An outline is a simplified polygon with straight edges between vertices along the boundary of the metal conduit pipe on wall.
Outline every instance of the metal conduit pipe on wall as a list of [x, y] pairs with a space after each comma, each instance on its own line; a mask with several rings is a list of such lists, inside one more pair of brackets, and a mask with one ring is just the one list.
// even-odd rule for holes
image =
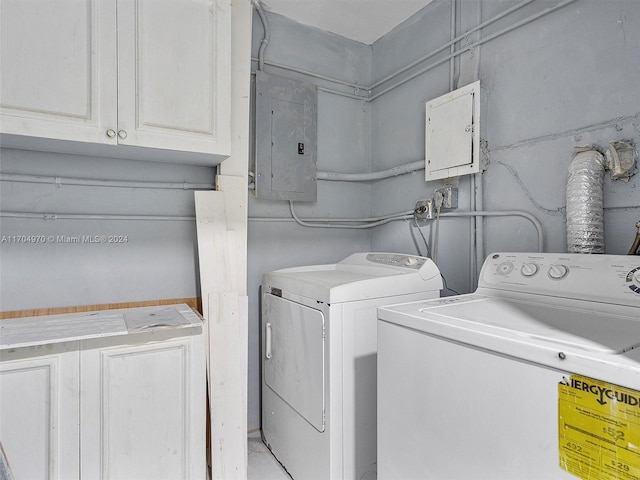
[[0, 176], [0, 181], [22, 183], [51, 184], [58, 186], [94, 186], [103, 187], [126, 188], [168, 189], [190, 190], [207, 189], [215, 189], [214, 185], [205, 183], [167, 182], [138, 181], [120, 180], [112, 180], [92, 179], [65, 177], [2, 173]]
[[[136, 181], [130, 181], [91, 179], [20, 174], [0, 174], [0, 181], [7, 182], [45, 184], [51, 184], [58, 187], [65, 186], [89, 186], [111, 188], [124, 188], [168, 190], [208, 190], [215, 189], [214, 184], [198, 183], [191, 183]], [[18, 218], [48, 220], [124, 220], [147, 221], [195, 221], [195, 216], [149, 215], [123, 214], [53, 213], [42, 213], [11, 211], [0, 211], [0, 217], [7, 218]]]
[[[471, 290], [475, 290], [477, 286], [478, 277], [483, 264], [485, 255], [484, 250], [484, 217], [474, 217], [472, 224], [474, 229], [475, 247], [474, 264], [471, 268], [472, 274]], [[481, 171], [472, 175], [472, 183], [473, 189], [471, 193], [474, 199], [474, 211], [480, 211], [484, 210], [483, 172]], [[476, 81], [480, 81], [480, 58], [481, 48], [479, 45], [474, 52], [476, 63], [474, 73], [474, 77]], [[482, 25], [482, 1], [477, 2], [477, 21], [478, 25]], [[481, 32], [478, 28], [478, 40], [481, 39]]]
[[259, 55], [258, 59], [259, 65], [259, 70], [264, 70], [264, 56], [267, 48], [269, 44], [270, 36], [270, 29], [266, 17], [259, 0], [252, 0], [252, 4], [253, 4], [260, 18], [261, 22], [263, 26], [264, 33], [259, 50]]
[[536, 230], [538, 238], [538, 251], [543, 252], [544, 243], [543, 228], [539, 220], [535, 217], [527, 212], [521, 211], [475, 211], [471, 212], [452, 212], [442, 213], [440, 217], [471, 217], [469, 216], [488, 217], [515, 216], [526, 218], [533, 224]]
[[124, 220], [147, 221], [194, 221], [196, 216], [181, 216], [159, 215], [146, 215], [124, 214], [83, 214], [85, 213], [73, 214], [45, 213], [21, 212], [6, 212], [0, 212], [0, 217], [11, 218], [20, 218], [46, 220]]
[[[316, 171], [316, 180], [323, 181], [340, 181], [349, 182], [372, 181], [384, 179], [414, 172], [425, 169], [425, 159], [401, 165], [384, 170], [375, 172], [363, 173], [348, 173], [324, 171]], [[249, 182], [249, 190], [255, 189], [255, 182]], [[253, 176], [252, 171], [249, 176]]]
[[316, 175], [316, 180], [337, 181], [349, 181], [353, 182], [360, 181], [368, 181], [384, 179], [425, 169], [425, 159], [401, 165], [377, 172], [365, 173], [348, 173], [330, 172], [318, 171]]
[[[363, 218], [359, 219], [355, 218], [351, 219], [322, 218], [304, 219], [300, 219], [295, 213], [293, 204], [290, 200], [290, 210], [295, 221], [302, 226], [317, 228], [351, 228], [358, 229], [375, 227], [391, 221], [402, 220], [408, 220], [413, 218], [413, 210], [409, 211], [396, 213], [381, 217], [375, 217], [373, 222], [366, 225], [332, 225], [331, 222], [348, 223], [352, 223], [365, 222], [372, 219]], [[439, 217], [511, 217], [515, 216], [524, 218], [530, 221], [536, 229], [538, 240], [538, 251], [543, 252], [544, 242], [543, 227], [539, 220], [529, 212], [514, 210], [509, 211], [483, 211], [451, 212], [441, 213]], [[276, 217], [249, 217], [248, 221], [290, 221], [290, 218]]]
[[[379, 217], [379, 219], [371, 222], [364, 218], [362, 219], [334, 219], [330, 218], [326, 219], [303, 220], [298, 217], [295, 212], [292, 201], [289, 201], [290, 211], [293, 218], [299, 225], [312, 228], [327, 228], [350, 229], [365, 229], [372, 228], [397, 220], [405, 220], [411, 218], [413, 211], [409, 211], [396, 214], [392, 214], [384, 217]], [[364, 222], [369, 222], [364, 224], [354, 225], [335, 225], [335, 223], [361, 223]]]

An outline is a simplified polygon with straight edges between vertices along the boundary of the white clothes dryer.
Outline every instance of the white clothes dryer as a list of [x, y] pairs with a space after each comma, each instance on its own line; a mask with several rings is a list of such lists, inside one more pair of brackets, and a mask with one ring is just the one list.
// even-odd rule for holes
[[376, 478], [376, 381], [377, 359], [377, 306], [439, 297], [443, 285], [439, 270], [430, 259], [410, 255], [381, 253], [357, 253], [335, 264], [289, 268], [264, 274], [262, 284], [262, 439], [274, 455], [295, 480], [372, 480]]
[[628, 480], [640, 478], [640, 257], [634, 256], [545, 253], [494, 253], [485, 260], [476, 293], [379, 308], [378, 339], [378, 479], [383, 480], [576, 480]]

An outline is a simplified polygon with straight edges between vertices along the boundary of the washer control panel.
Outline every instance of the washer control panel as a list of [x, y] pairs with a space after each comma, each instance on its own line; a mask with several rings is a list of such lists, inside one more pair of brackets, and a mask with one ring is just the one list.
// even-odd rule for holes
[[617, 301], [628, 305], [640, 306], [640, 256], [567, 254], [551, 253], [495, 253], [488, 256], [480, 273], [479, 287], [492, 288], [575, 298], [606, 301], [610, 303]]
[[629, 289], [635, 293], [640, 295], [640, 267], [636, 267], [630, 271], [627, 275], [626, 279]]
[[[564, 264], [549, 264], [546, 272], [549, 278], [556, 280], [564, 279], [568, 275], [570, 268]], [[533, 277], [541, 272], [541, 264], [534, 262], [524, 262], [519, 269], [521, 275], [526, 278], [529, 277]], [[514, 270], [516, 270], [516, 264], [511, 260], [506, 260], [497, 265], [496, 270], [496, 274], [507, 277], [511, 275]]]

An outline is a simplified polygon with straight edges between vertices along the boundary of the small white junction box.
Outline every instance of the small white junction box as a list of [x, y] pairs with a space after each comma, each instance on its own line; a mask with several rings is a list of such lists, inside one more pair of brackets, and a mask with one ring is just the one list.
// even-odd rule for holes
[[425, 181], [476, 173], [480, 171], [480, 82], [478, 81], [432, 100], [426, 102], [426, 155]]

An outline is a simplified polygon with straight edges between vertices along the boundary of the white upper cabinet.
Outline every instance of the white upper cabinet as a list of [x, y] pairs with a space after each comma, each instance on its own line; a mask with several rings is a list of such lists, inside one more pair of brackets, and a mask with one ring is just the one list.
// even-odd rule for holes
[[230, 0], [51, 0], [44, 2], [17, 0], [0, 0], [1, 34], [1, 52], [0, 129], [4, 146], [79, 153], [203, 164], [217, 164], [230, 154]]
[[223, 0], [118, 0], [118, 135], [120, 143], [165, 149], [229, 154], [230, 126], [230, 23], [229, 8]]
[[115, 17], [116, 7], [114, 2], [98, 0], [52, 0], [46, 1], [0, 0], [1, 37], [0, 76], [0, 128], [2, 133], [88, 142], [117, 143], [116, 139], [107, 137], [106, 131], [117, 124], [117, 64]]

